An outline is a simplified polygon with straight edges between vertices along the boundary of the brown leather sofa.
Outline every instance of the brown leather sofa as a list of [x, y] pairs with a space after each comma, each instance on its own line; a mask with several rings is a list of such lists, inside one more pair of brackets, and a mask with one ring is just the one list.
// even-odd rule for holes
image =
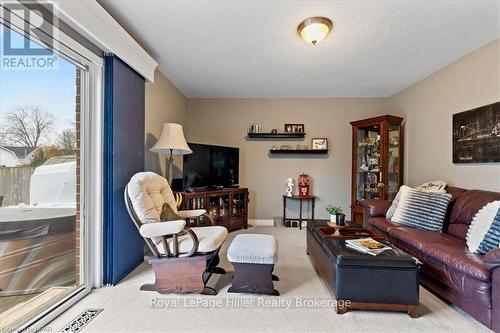
[[450, 301], [496, 332], [500, 333], [500, 248], [492, 250], [485, 255], [478, 255], [469, 252], [465, 240], [468, 228], [473, 217], [479, 209], [491, 201], [500, 200], [500, 193], [477, 190], [468, 190], [448, 186], [447, 191], [452, 194], [453, 199], [449, 207], [442, 233], [428, 231], [413, 228], [394, 223], [384, 217], [390, 205], [390, 201], [381, 200], [364, 200], [364, 227], [369, 229], [383, 236], [395, 246], [403, 250], [417, 258], [423, 263], [420, 282], [428, 288]]

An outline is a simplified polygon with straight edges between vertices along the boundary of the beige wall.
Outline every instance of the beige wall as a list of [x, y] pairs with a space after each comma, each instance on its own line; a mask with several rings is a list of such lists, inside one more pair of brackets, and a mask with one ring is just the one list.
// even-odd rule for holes
[[[282, 215], [282, 196], [285, 179], [292, 176], [295, 180], [302, 171], [308, 173], [313, 179], [313, 193], [319, 197], [315, 216], [326, 218], [325, 206], [332, 202], [343, 207], [349, 216], [351, 172], [351, 132], [350, 121], [385, 114], [399, 115], [405, 117], [405, 184], [416, 185], [433, 179], [442, 179], [453, 185], [468, 188], [490, 189], [500, 191], [500, 164], [456, 165], [452, 163], [451, 139], [452, 131], [452, 114], [495, 102], [500, 101], [500, 41], [496, 40], [389, 98], [370, 99], [364, 98], [326, 99], [197, 99], [187, 100], [162, 74], [156, 73], [156, 84], [146, 84], [146, 132], [158, 137], [161, 131], [161, 124], [166, 121], [183, 123], [188, 141], [240, 147], [240, 184], [249, 188], [251, 193], [250, 218], [267, 219]], [[266, 130], [276, 127], [282, 130], [284, 123], [304, 123], [307, 134], [305, 141], [250, 141], [246, 139], [247, 126], [253, 123], [262, 124]], [[269, 157], [268, 151], [272, 145], [283, 145], [310, 144], [311, 137], [328, 137], [331, 150], [329, 156]], [[155, 170], [158, 160], [156, 156], [146, 152], [146, 169]], [[297, 211], [297, 206], [291, 206], [292, 210]], [[176, 176], [181, 174], [177, 169]]]
[[[250, 218], [268, 219], [282, 215], [282, 196], [286, 179], [291, 176], [296, 180], [301, 172], [305, 172], [312, 177], [312, 193], [319, 197], [316, 208], [317, 217], [327, 218], [325, 208], [330, 202], [340, 205], [349, 215], [351, 175], [351, 130], [350, 121], [371, 117], [385, 113], [385, 99], [371, 99], [355, 98], [353, 99], [194, 99], [188, 101], [187, 137], [190, 142], [226, 145], [240, 148], [240, 184], [250, 189]], [[302, 141], [259, 141], [246, 139], [248, 125], [253, 123], [261, 124], [268, 131], [275, 127], [282, 131], [284, 123], [305, 123], [306, 139]], [[310, 144], [311, 137], [327, 137], [329, 141], [330, 155], [284, 157], [269, 157], [268, 152], [272, 145], [288, 144], [292, 146], [298, 144]], [[298, 211], [295, 206], [291, 209]]]
[[[185, 127], [187, 118], [187, 101], [183, 94], [162, 74], [156, 69], [154, 83], [146, 83], [145, 90], [145, 133], [146, 137], [145, 170], [164, 174], [165, 170], [165, 156], [158, 157], [158, 154], [149, 152], [149, 148], [154, 144], [161, 134], [162, 126], [163, 122], [173, 122], [181, 124]], [[179, 165], [181, 165], [182, 158], [178, 156], [175, 159], [174, 175], [178, 176], [180, 173]]]
[[500, 39], [491, 43], [447, 66], [435, 73], [393, 96], [389, 100], [389, 107], [392, 112], [404, 115], [406, 122], [405, 134], [406, 140], [406, 182], [410, 185], [416, 185], [428, 180], [441, 179], [453, 185], [468, 188], [487, 189], [500, 191], [500, 164], [452, 164], [452, 114], [500, 101]]

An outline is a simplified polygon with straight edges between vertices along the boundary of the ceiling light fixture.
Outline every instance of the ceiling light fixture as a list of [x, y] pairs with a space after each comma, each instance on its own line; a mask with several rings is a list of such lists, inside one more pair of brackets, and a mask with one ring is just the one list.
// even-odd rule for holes
[[332, 28], [332, 22], [330, 19], [323, 17], [311, 17], [303, 21], [298, 27], [298, 32], [301, 37], [305, 42], [310, 44], [314, 46], [324, 40]]

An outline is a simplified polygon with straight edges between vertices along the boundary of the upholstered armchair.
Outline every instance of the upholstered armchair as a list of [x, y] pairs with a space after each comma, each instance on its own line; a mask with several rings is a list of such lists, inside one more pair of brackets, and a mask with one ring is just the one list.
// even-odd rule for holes
[[[205, 286], [212, 273], [225, 274], [224, 270], [217, 266], [219, 262], [219, 250], [227, 235], [227, 229], [221, 226], [214, 226], [213, 221], [209, 216], [212, 226], [190, 228], [187, 220], [195, 219], [207, 215], [206, 211], [202, 209], [186, 211], [177, 211], [177, 205], [180, 199], [175, 197], [166, 179], [152, 172], [140, 172], [133, 176], [125, 189], [125, 203], [130, 216], [153, 255], [148, 261], [153, 267], [155, 275], [155, 283], [142, 285], [141, 290], [150, 290], [162, 293], [193, 293], [216, 294], [215, 289]], [[165, 203], [169, 205], [173, 212], [182, 218], [177, 220], [160, 222], [160, 214]]]

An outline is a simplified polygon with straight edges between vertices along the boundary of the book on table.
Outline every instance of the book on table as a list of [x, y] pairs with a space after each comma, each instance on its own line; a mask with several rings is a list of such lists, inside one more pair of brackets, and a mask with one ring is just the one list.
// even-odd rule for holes
[[350, 240], [345, 240], [346, 244], [349, 248], [363, 253], [368, 254], [375, 256], [385, 251], [392, 249], [392, 248], [369, 237], [367, 238], [356, 239]]

